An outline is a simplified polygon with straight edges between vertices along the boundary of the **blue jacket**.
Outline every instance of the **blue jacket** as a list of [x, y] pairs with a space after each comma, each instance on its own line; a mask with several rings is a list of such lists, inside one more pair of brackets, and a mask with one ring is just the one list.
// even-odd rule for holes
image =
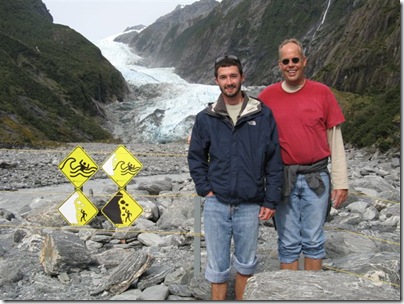
[[242, 203], [256, 203], [274, 210], [281, 199], [282, 175], [283, 168], [276, 124], [271, 110], [260, 101], [245, 94], [240, 116], [235, 126], [227, 112], [226, 107], [221, 95], [216, 102], [211, 104], [205, 109], [197, 114], [192, 131], [191, 140], [188, 152], [188, 163], [191, 176], [195, 184], [197, 194], [204, 197], [212, 190], [218, 200], [224, 203], [234, 205]]

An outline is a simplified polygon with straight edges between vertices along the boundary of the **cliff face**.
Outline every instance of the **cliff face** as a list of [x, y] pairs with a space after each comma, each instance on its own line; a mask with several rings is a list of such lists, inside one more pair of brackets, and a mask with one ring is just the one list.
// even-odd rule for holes
[[125, 34], [118, 37], [114, 40], [127, 43], [131, 46], [135, 46], [136, 52], [139, 54], [145, 55], [146, 59], [151, 59], [148, 63], [154, 66], [173, 66], [177, 67], [180, 63], [186, 60], [183, 55], [194, 51], [182, 49], [191, 47], [189, 40], [195, 35], [194, 29], [199, 26], [199, 23], [206, 19], [212, 11], [219, 3], [214, 0], [204, 0], [188, 5], [183, 8], [179, 6], [172, 12], [156, 20], [157, 21], [139, 33]]
[[285, 38], [296, 37], [304, 43], [309, 61], [307, 76], [322, 81], [338, 90], [362, 93], [370, 89], [379, 91], [391, 86], [399, 85], [400, 79], [400, 5], [399, 1], [383, 0], [368, 1], [364, 0], [253, 0], [224, 0], [220, 3], [212, 0], [202, 0], [163, 17], [140, 33], [132, 36], [127, 42], [153, 66], [174, 66], [179, 75], [191, 82], [213, 84], [213, 63], [215, 58], [225, 53], [234, 54], [240, 57], [244, 65], [247, 76], [247, 85], [265, 85], [280, 80], [277, 64], [278, 46]]
[[128, 90], [126, 83], [122, 76], [102, 55], [99, 49], [81, 35], [68, 27], [53, 24], [53, 19], [46, 7], [40, 0], [0, 1], [0, 141], [3, 146], [40, 144], [45, 141], [78, 141], [111, 139], [111, 135], [102, 127], [104, 114], [101, 105], [117, 100], [123, 100]]
[[400, 12], [400, 7], [398, 1], [378, 0], [376, 1], [354, 1], [347, 13], [346, 17], [335, 23], [326, 23], [310, 45], [310, 67], [308, 72], [329, 85], [343, 91], [357, 92], [359, 93], [381, 91], [400, 85], [401, 45]]

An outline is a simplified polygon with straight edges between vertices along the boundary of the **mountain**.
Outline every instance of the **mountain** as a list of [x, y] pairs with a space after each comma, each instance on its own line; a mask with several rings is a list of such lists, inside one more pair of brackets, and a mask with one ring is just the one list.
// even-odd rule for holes
[[28, 145], [38, 145], [51, 141], [59, 142], [80, 141], [112, 140], [112, 135], [103, 126], [105, 119], [102, 106], [116, 100], [123, 100], [130, 90], [120, 72], [105, 59], [98, 48], [80, 34], [66, 26], [55, 24], [45, 5], [39, 0], [14, 0], [12, 1], [0, 1], [0, 140], [2, 147]]
[[281, 76], [277, 67], [278, 45], [286, 38], [295, 37], [301, 40], [305, 46], [310, 63], [306, 74], [339, 90], [362, 93], [368, 90], [383, 90], [390, 86], [400, 84], [400, 5], [399, 1], [383, 0], [309, 0], [253, 0], [224, 0], [219, 3], [213, 0], [201, 0], [160, 18], [154, 23], [125, 42], [134, 48], [135, 53], [143, 57], [153, 66], [174, 66], [178, 74], [189, 82], [213, 84], [212, 67], [215, 58], [224, 53], [231, 53], [240, 57], [244, 64], [247, 76], [247, 84], [259, 86], [279, 81]]
[[303, 42], [308, 60], [308, 67], [306, 73], [308, 77], [325, 83], [335, 90], [348, 122], [342, 125], [347, 142], [361, 147], [374, 145], [382, 149], [400, 146], [400, 109], [401, 51], [400, 4], [398, 1], [384, 0], [272, 0], [223, 0], [219, 2], [212, 0], [201, 0], [160, 18], [153, 24], [138, 33], [130, 33], [117, 37], [116, 41], [127, 43], [137, 54], [143, 57], [145, 64], [151, 67], [174, 67], [177, 74], [192, 83], [214, 84], [213, 65], [214, 59], [225, 53], [239, 56], [243, 63], [246, 75], [246, 85], [257, 86], [267, 85], [282, 79], [277, 66], [278, 54], [278, 45], [286, 38], [295, 37]]
[[[224, 52], [238, 55], [244, 64], [247, 80], [246, 86], [259, 88], [282, 79], [277, 67], [277, 47], [282, 40], [294, 36], [304, 43], [308, 57], [307, 76], [325, 83], [334, 89], [347, 120], [343, 125], [345, 142], [361, 147], [374, 146], [383, 150], [393, 147], [400, 147], [400, 100], [401, 96], [400, 79], [401, 52], [400, 5], [396, 0], [221, 0], [200, 0], [190, 5], [178, 7], [149, 26], [130, 27], [115, 40], [126, 44], [134, 53], [134, 58], [141, 56], [140, 64], [149, 67], [173, 67], [178, 75], [190, 83], [213, 85], [213, 60]], [[155, 132], [164, 121], [172, 123], [171, 135], [186, 132], [192, 124], [194, 113], [172, 119], [171, 113], [184, 113], [184, 105], [195, 100], [174, 96], [177, 87], [168, 86], [163, 83], [137, 86], [125, 80], [123, 74], [104, 57], [99, 48], [69, 27], [55, 24], [45, 5], [39, 0], [0, 1], [0, 146], [42, 145], [46, 142], [106, 141], [113, 140], [114, 117], [121, 121], [131, 117], [141, 133]], [[141, 137], [131, 136], [136, 140], [152, 138], [162, 143], [170, 138], [161, 132], [156, 138], [147, 134]], [[132, 101], [130, 115], [121, 112], [110, 115], [110, 109], [124, 108]], [[164, 100], [165, 90], [170, 92], [170, 99]], [[164, 108], [154, 108], [157, 104]]]

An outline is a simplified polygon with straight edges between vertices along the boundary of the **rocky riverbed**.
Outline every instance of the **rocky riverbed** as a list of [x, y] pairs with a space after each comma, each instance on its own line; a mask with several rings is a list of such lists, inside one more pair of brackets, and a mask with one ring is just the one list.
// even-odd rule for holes
[[[138, 144], [125, 146], [142, 163], [143, 169], [127, 184], [127, 191], [142, 207], [143, 213], [130, 227], [117, 228], [100, 212], [85, 226], [70, 226], [57, 209], [75, 190], [58, 167], [75, 147], [82, 146], [86, 152], [100, 167], [118, 146], [111, 144], [70, 144], [59, 148], [38, 150], [20, 149], [0, 149], [0, 300], [210, 300], [209, 285], [203, 276], [206, 259], [204, 244], [202, 219], [202, 234], [195, 230], [195, 207], [196, 199], [186, 160], [187, 146], [185, 142], [154, 145]], [[326, 225], [327, 239], [327, 254], [322, 272], [292, 271], [279, 271], [276, 246], [276, 233], [271, 221], [261, 222], [258, 252], [259, 264], [257, 273], [248, 283], [244, 299], [254, 300], [401, 300], [400, 219], [400, 151], [391, 151], [385, 154], [347, 148], [349, 169], [350, 191], [348, 201], [338, 210], [333, 209]], [[98, 170], [83, 187], [83, 193], [100, 211], [119, 189], [103, 170]], [[233, 284], [231, 280], [228, 299], [233, 299]]]

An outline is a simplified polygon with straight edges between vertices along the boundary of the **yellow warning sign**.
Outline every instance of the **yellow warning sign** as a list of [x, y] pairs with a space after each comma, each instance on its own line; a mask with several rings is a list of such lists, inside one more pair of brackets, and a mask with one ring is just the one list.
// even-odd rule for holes
[[76, 188], [79, 188], [98, 171], [98, 167], [94, 161], [86, 153], [82, 147], [77, 147], [60, 163], [59, 168], [62, 172]]
[[143, 213], [143, 209], [125, 190], [121, 190], [115, 194], [115, 195], [101, 210], [105, 217], [106, 217], [117, 227], [126, 227], [131, 226], [134, 221]]
[[117, 184], [119, 188], [125, 187], [134, 176], [141, 170], [143, 166], [140, 161], [127, 150], [125, 146], [120, 145], [115, 151], [105, 162], [102, 167], [102, 168], [111, 179]]
[[59, 211], [66, 220], [72, 225], [77, 226], [81, 226], [85, 225], [89, 222], [98, 214], [98, 210], [85, 196], [81, 191], [77, 190], [59, 207]]

